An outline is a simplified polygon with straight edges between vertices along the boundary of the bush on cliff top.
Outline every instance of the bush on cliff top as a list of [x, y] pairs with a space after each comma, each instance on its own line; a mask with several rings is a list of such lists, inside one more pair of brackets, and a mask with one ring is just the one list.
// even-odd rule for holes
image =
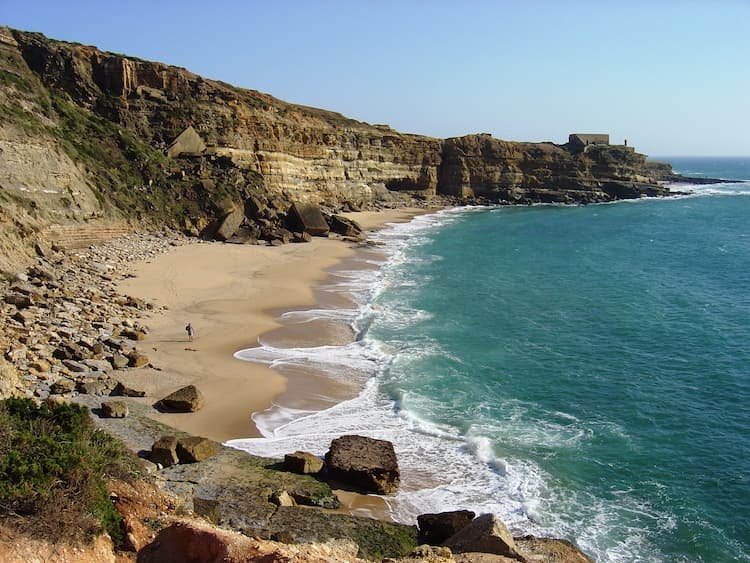
[[33, 536], [53, 540], [84, 540], [102, 531], [108, 532], [116, 544], [122, 541], [121, 519], [111, 502], [105, 484], [108, 478], [127, 478], [137, 473], [137, 465], [132, 455], [114, 438], [95, 428], [85, 407], [69, 404], [37, 406], [31, 399], [13, 399], [0, 402], [0, 518], [2, 522]]

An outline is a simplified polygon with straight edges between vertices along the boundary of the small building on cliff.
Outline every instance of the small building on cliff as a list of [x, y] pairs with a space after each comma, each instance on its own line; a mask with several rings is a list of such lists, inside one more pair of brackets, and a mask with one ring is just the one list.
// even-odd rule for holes
[[587, 146], [594, 145], [610, 145], [609, 134], [589, 134], [575, 133], [569, 135], [569, 139], [568, 144], [571, 149], [575, 151], [581, 151], [585, 150]]

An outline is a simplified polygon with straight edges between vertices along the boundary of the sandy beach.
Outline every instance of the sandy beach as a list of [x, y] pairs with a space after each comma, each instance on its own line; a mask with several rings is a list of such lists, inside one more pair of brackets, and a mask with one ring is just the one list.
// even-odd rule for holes
[[[183, 431], [223, 442], [231, 439], [254, 437], [260, 435], [251, 418], [252, 413], [268, 408], [279, 395], [321, 396], [333, 400], [351, 395], [353, 391], [322, 377], [307, 378], [303, 375], [286, 377], [263, 365], [235, 359], [233, 353], [257, 344], [259, 336], [282, 327], [277, 318], [282, 311], [309, 307], [316, 303], [314, 288], [328, 277], [327, 270], [356, 253], [356, 244], [316, 237], [311, 243], [286, 245], [281, 247], [204, 243], [175, 247], [172, 251], [153, 260], [134, 264], [129, 278], [122, 281], [119, 288], [123, 293], [144, 299], [164, 308], [153, 313], [147, 322], [150, 332], [142, 347], [154, 367], [131, 374], [126, 382], [145, 390], [150, 397], [160, 397], [188, 384], [195, 384], [205, 397], [205, 405], [199, 412], [187, 414], [161, 413], [153, 415], [158, 420]], [[377, 229], [390, 222], [408, 221], [424, 209], [400, 209], [389, 211], [350, 213], [367, 230]], [[193, 341], [189, 341], [184, 328], [190, 322], [195, 330]]]

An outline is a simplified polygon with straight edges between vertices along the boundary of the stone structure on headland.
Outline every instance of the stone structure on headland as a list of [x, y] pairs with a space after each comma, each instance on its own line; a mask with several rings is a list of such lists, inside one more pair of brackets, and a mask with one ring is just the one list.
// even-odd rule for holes
[[568, 146], [575, 151], [581, 151], [586, 149], [586, 147], [593, 145], [598, 145], [605, 146], [610, 145], [609, 134], [594, 134], [574, 133], [569, 135]]

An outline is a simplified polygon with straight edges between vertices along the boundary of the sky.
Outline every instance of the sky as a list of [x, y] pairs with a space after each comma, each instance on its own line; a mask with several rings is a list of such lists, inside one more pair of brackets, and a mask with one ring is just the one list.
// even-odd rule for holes
[[486, 0], [260, 0], [169, 1], [0, 0], [0, 25], [44, 33], [48, 37], [97, 46], [102, 49], [180, 66], [206, 77], [265, 92], [285, 101], [332, 110], [362, 121], [387, 124], [397, 130], [442, 138], [484, 132], [506, 140], [566, 142], [569, 132], [610, 133], [612, 142], [624, 142], [651, 156], [750, 156], [750, 0], [558, 0], [496, 1]]

